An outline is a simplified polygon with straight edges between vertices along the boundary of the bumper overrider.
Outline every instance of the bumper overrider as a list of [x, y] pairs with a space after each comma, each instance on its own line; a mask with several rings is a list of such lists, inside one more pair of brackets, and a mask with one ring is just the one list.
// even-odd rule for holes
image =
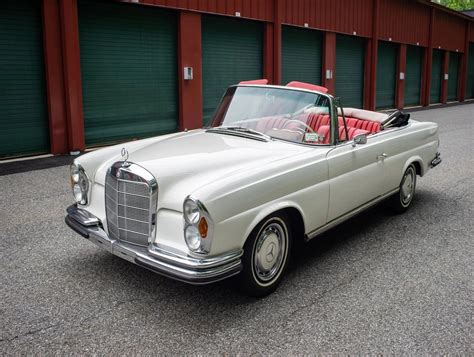
[[441, 153], [437, 152], [435, 157], [430, 163], [431, 168], [433, 168], [440, 164], [442, 161], [441, 156], [440, 158], [440, 154]]
[[237, 274], [242, 270], [242, 265], [241, 261], [242, 251], [233, 252], [218, 256], [202, 258], [197, 258], [167, 249], [151, 244], [147, 247], [143, 246], [139, 246], [110, 238], [102, 227], [99, 219], [91, 214], [86, 210], [79, 208], [74, 204], [66, 209], [68, 214], [65, 218], [65, 221], [68, 226], [83, 237], [100, 247], [117, 256], [137, 265], [173, 279], [193, 284], [207, 284], [221, 280]]

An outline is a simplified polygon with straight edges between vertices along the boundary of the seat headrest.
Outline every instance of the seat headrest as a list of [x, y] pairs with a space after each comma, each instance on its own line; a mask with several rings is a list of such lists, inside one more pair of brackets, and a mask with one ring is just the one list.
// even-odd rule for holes
[[252, 80], [242, 81], [238, 83], [241, 84], [249, 84], [262, 85], [266, 85], [268, 84], [268, 80], [266, 79], [255, 79], [257, 80]]
[[309, 83], [302, 82], [296, 81], [292, 81], [285, 85], [288, 87], [300, 88], [309, 90], [316, 91], [323, 93], [327, 93], [328, 91], [329, 90], [325, 87], [320, 86]]

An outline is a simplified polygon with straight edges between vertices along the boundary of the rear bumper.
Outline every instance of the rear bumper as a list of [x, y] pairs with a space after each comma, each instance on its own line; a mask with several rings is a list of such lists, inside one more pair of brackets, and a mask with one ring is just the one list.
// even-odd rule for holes
[[65, 222], [69, 227], [82, 236], [98, 246], [119, 257], [133, 263], [170, 278], [192, 284], [207, 284], [221, 280], [237, 274], [242, 270], [242, 265], [241, 261], [242, 251], [234, 252], [209, 258], [196, 258], [188, 255], [184, 255], [153, 244], [147, 247], [134, 245], [110, 238], [104, 230], [100, 226], [100, 221], [93, 216], [88, 212], [73, 205], [67, 209], [68, 214], [65, 218]]
[[441, 156], [440, 158], [440, 154], [441, 153], [437, 152], [435, 158], [430, 162], [430, 166], [431, 168], [435, 167], [441, 163], [442, 161]]

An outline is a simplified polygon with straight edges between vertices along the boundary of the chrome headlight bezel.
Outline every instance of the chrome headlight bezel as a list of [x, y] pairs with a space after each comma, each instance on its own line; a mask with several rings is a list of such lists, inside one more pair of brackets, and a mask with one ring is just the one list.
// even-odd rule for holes
[[90, 184], [89, 183], [89, 179], [83, 167], [80, 164], [74, 163], [70, 165], [71, 181], [71, 186], [73, 193], [74, 198], [77, 204], [84, 205], [88, 205], [88, 196]]
[[[183, 229], [183, 234], [186, 245], [191, 252], [201, 254], [206, 254], [210, 252], [213, 238], [214, 223], [209, 213], [203, 203], [197, 199], [190, 196], [187, 196], [183, 203], [183, 218], [184, 222]], [[204, 224], [207, 229], [207, 233], [204, 237], [200, 231], [200, 225]]]

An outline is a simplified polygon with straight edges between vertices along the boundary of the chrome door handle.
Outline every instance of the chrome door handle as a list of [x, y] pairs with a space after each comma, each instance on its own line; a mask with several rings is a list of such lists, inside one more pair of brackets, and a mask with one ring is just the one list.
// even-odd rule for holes
[[383, 160], [389, 156], [385, 153], [383, 153], [377, 156], [377, 160]]

